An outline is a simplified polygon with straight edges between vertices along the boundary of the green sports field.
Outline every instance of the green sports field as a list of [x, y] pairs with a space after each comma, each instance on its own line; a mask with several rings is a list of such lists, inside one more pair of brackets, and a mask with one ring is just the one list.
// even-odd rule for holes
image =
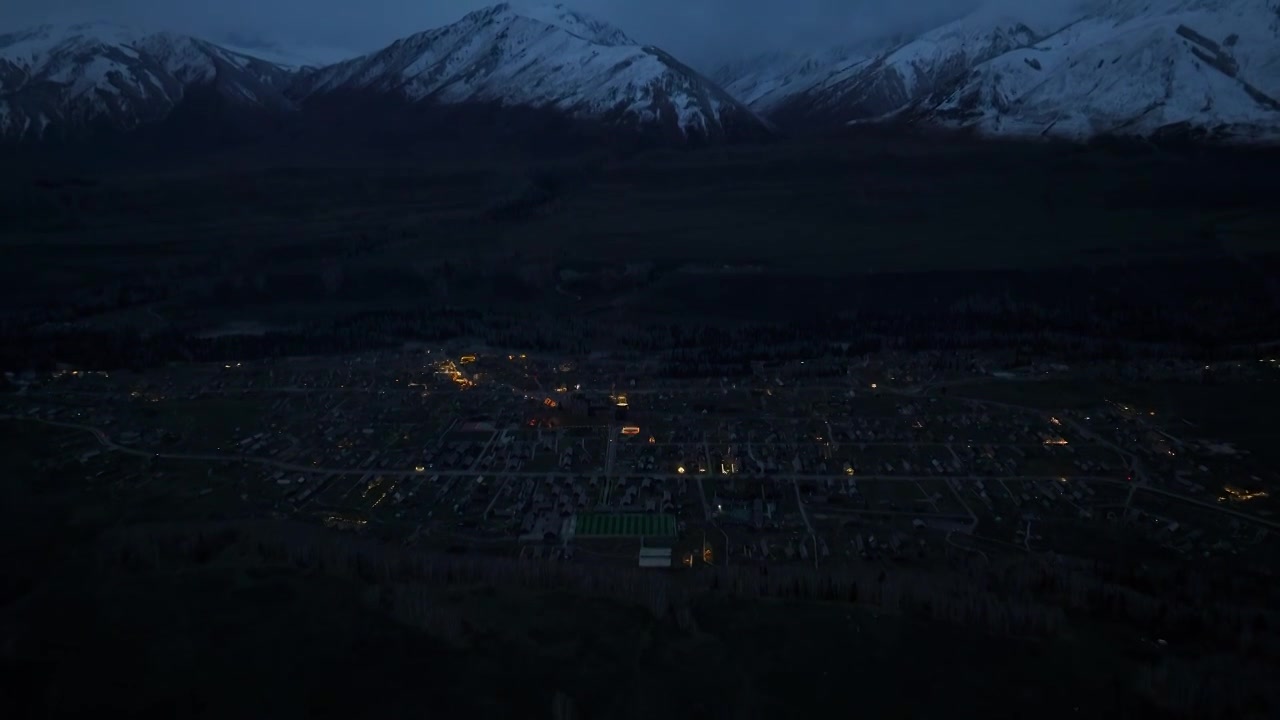
[[576, 537], [674, 537], [676, 533], [676, 520], [674, 516], [665, 514], [634, 514], [584, 513], [576, 516]]

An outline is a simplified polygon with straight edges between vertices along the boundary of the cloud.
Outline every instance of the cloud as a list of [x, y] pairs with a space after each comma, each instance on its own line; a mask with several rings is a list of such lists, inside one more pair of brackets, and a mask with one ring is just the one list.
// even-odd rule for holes
[[[179, 31], [218, 40], [234, 36], [239, 44], [253, 43], [344, 48], [353, 53], [368, 52], [412, 32], [446, 24], [475, 9], [493, 4], [493, 0], [216, 0], [6, 0], [0, 4], [0, 28], [12, 29], [49, 21], [105, 20], [147, 29]], [[638, 40], [657, 45], [697, 65], [706, 65], [754, 51], [826, 46], [902, 30], [917, 30], [970, 10], [979, 0], [651, 0], [577, 0], [565, 4], [618, 26]], [[1021, 0], [1027, 6], [1043, 4], [1046, 0]]]

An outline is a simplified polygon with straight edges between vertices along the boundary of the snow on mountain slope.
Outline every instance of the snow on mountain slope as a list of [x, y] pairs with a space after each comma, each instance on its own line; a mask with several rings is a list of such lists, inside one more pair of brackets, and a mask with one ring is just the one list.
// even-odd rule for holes
[[194, 38], [166, 33], [144, 34], [111, 25], [85, 24], [64, 26], [44, 26], [23, 32], [0, 35], [0, 138], [16, 139], [41, 138], [50, 127], [69, 133], [104, 125], [126, 130], [165, 118], [193, 88], [212, 87], [223, 97], [239, 104], [274, 108], [288, 105], [281, 92], [288, 80], [288, 73], [276, 65], [233, 52]]
[[1080, 139], [1104, 133], [1148, 135], [1170, 125], [1212, 130], [1228, 136], [1280, 138], [1280, 0], [1167, 0], [1138, 3], [1128, 1], [1094, 4], [1093, 14], [1036, 43], [977, 65], [965, 83], [929, 113], [940, 122], [974, 127], [991, 134], [1040, 134]]
[[1034, 16], [1009, 12], [1010, 2], [989, 6], [902, 43], [871, 52], [818, 53], [803, 62], [761, 60], [754, 66], [728, 67], [715, 77], [759, 112], [785, 127], [801, 128], [889, 120], [971, 127], [987, 133], [1085, 138], [1104, 133], [1146, 135], [1170, 125], [1216, 130], [1221, 134], [1251, 137], [1280, 136], [1280, 120], [1274, 111], [1280, 98], [1280, 0], [1077, 0], [1055, 6], [1055, 12], [1037, 11]]
[[632, 127], [667, 127], [683, 135], [722, 136], [731, 128], [763, 129], [763, 122], [719, 87], [657, 48], [638, 45], [619, 30], [558, 5], [520, 11], [505, 3], [468, 14], [455, 24], [409, 36], [376, 53], [325, 68], [302, 79], [294, 96], [306, 99], [356, 91], [393, 95], [408, 101], [455, 105], [475, 103], [557, 110], [572, 117], [606, 121]]
[[246, 43], [233, 41], [217, 42], [218, 46], [233, 53], [262, 60], [287, 70], [295, 71], [306, 68], [320, 68], [350, 59], [360, 53], [334, 48], [306, 46], [295, 47], [269, 43]]
[[799, 66], [783, 64], [737, 78], [731, 77], [732, 69], [717, 76], [726, 87], [745, 94], [751, 108], [793, 126], [837, 125], [849, 120], [876, 117], [891, 113], [939, 93], [948, 94], [974, 65], [1033, 42], [1056, 29], [1057, 15], [1026, 20], [991, 9], [984, 9], [910, 39], [867, 43], [844, 50], [816, 53]]
[[865, 99], [874, 105], [875, 97], [867, 94], [869, 89], [879, 87], [885, 92], [886, 111], [943, 89], [965, 74], [973, 65], [1033, 42], [1051, 28], [1043, 26], [1034, 27], [1015, 16], [977, 13], [940, 27], [887, 52], [870, 63], [865, 72], [830, 89], [840, 92], [864, 93], [862, 97], [855, 95], [855, 102]]
[[[639, 45], [621, 30], [609, 24], [574, 11], [562, 4], [538, 5], [528, 5], [505, 3], [506, 11], [559, 28], [595, 44], [611, 46]], [[499, 6], [488, 9], [492, 11], [497, 11]]]
[[837, 82], [855, 73], [873, 59], [879, 51], [898, 42], [886, 40], [881, 42], [872, 41], [832, 48], [813, 53], [785, 52], [772, 52], [724, 65], [712, 74], [711, 78], [733, 96], [758, 113], [767, 115], [789, 99], [810, 91], [819, 86]]
[[[47, 26], [0, 36], [0, 140], [23, 140], [110, 128], [128, 130], [176, 116], [212, 129], [247, 118], [240, 110], [282, 112], [339, 102], [356, 129], [378, 125], [361, 98], [384, 97], [412, 104], [525, 108], [678, 138], [763, 135], [767, 130], [757, 111], [784, 128], [799, 130], [887, 120], [973, 128], [988, 134], [1087, 137], [1103, 134], [1150, 135], [1172, 127], [1210, 131], [1219, 137], [1280, 139], [1280, 0], [1064, 0], [1053, 13], [1027, 14], [1022, 3], [998, 0], [995, 4], [911, 38], [867, 41], [804, 55], [776, 53], [723, 67], [709, 80], [657, 48], [640, 45], [620, 30], [559, 5], [519, 9], [505, 3], [471, 13], [452, 25], [408, 36], [376, 53], [320, 67], [302, 61], [272, 62], [188, 36], [137, 32], [109, 25]], [[412, 130], [421, 117], [402, 125]]]
[[[79, 136], [104, 128], [129, 130], [175, 117], [215, 132], [222, 124], [260, 126], [258, 109], [276, 114], [303, 109], [313, 99], [340, 102], [354, 132], [381, 127], [397, 110], [381, 102], [364, 107], [353, 93], [378, 95], [415, 104], [483, 105], [487, 108], [526, 108], [648, 132], [656, 129], [667, 137], [687, 139], [766, 134], [765, 122], [718, 87], [658, 48], [642, 46], [618, 29], [556, 4], [520, 10], [505, 3], [469, 14], [456, 24], [407, 37], [376, 53], [319, 67], [255, 39], [249, 43], [262, 49], [239, 52], [200, 39], [166, 33], [148, 34], [103, 24], [40, 27], [30, 31], [0, 35], [0, 141]], [[299, 119], [306, 128], [324, 126], [331, 106]]]

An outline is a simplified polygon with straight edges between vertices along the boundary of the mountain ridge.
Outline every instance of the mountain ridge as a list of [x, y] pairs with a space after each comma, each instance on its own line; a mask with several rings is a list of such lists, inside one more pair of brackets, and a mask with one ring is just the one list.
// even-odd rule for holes
[[662, 50], [637, 43], [619, 29], [557, 4], [519, 11], [504, 2], [468, 14], [455, 23], [404, 37], [375, 52], [320, 67], [282, 65], [255, 58], [196, 38], [168, 33], [143, 33], [106, 25], [48, 26], [0, 36], [0, 137], [18, 141], [74, 135], [93, 126], [128, 131], [164, 121], [193, 89], [211, 87], [224, 103], [265, 113], [297, 113], [339, 97], [385, 95], [410, 105], [520, 107], [559, 113], [579, 123], [602, 123], [618, 131], [663, 137], [671, 143], [717, 141], [766, 135], [766, 124], [711, 81]]
[[985, 136], [1054, 137], [1078, 141], [1106, 135], [1154, 136], [1177, 128], [1221, 140], [1280, 141], [1280, 0], [1086, 0], [1059, 14], [1032, 19], [986, 7], [899, 44], [885, 44], [825, 65], [815, 53], [819, 68], [809, 68], [807, 78], [789, 66], [763, 63], [737, 76], [727, 67], [713, 76], [730, 90], [754, 87], [792, 87], [791, 92], [747, 99], [748, 105], [787, 130], [804, 132], [872, 122], [973, 130]]
[[[772, 52], [702, 73], [659, 48], [636, 41], [619, 28], [558, 4], [521, 9], [504, 2], [468, 13], [454, 23], [405, 36], [374, 52], [326, 64], [298, 62], [279, 49], [262, 53], [278, 61], [181, 34], [141, 32], [107, 24], [46, 26], [0, 35], [0, 143], [49, 142], [157, 128], [175, 118], [215, 135], [252, 135], [289, 126], [294, 135], [317, 135], [318, 126], [337, 116], [351, 133], [375, 136], [390, 128], [407, 143], [415, 132], [449, 132], [445, 118], [476, 118], [487, 131], [508, 135], [554, 128], [565, 138], [634, 137], [667, 144], [759, 140], [780, 131], [801, 135], [870, 123], [972, 131], [987, 137], [1085, 139], [1115, 135], [1151, 137], [1178, 131], [1203, 139], [1243, 142], [1280, 142], [1280, 0], [1080, 0], [1034, 17], [1004, 4], [990, 5], [917, 34], [879, 37], [808, 52]], [[360, 116], [375, 110], [399, 117]], [[331, 132], [326, 142], [344, 141]]]
[[77, 24], [65, 26], [44, 25], [22, 32], [0, 35], [0, 135], [19, 140], [57, 135], [73, 135], [87, 127], [105, 127], [124, 132], [163, 120], [180, 105], [192, 87], [206, 86], [229, 103], [271, 111], [287, 110], [293, 103], [283, 94], [290, 78], [285, 68], [225, 49], [207, 41], [171, 33], [144, 33], [117, 26]]

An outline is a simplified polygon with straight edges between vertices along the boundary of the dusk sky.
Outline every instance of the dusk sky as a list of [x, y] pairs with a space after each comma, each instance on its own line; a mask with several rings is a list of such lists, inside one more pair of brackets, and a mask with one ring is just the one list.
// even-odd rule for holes
[[[235, 37], [239, 44], [272, 44], [355, 54], [370, 51], [413, 32], [453, 22], [466, 13], [495, 3], [491, 0], [205, 0], [7, 0], [0, 4], [0, 29], [15, 29], [46, 22], [105, 20], [146, 29], [179, 31], [222, 41]], [[978, 0], [694, 0], [579, 0], [564, 4], [618, 26], [639, 41], [655, 44], [693, 63], [705, 66], [761, 51], [834, 45], [901, 30], [913, 30], [954, 17], [972, 8]], [[1045, 0], [1022, 0], [1022, 7], [1045, 4]]]

